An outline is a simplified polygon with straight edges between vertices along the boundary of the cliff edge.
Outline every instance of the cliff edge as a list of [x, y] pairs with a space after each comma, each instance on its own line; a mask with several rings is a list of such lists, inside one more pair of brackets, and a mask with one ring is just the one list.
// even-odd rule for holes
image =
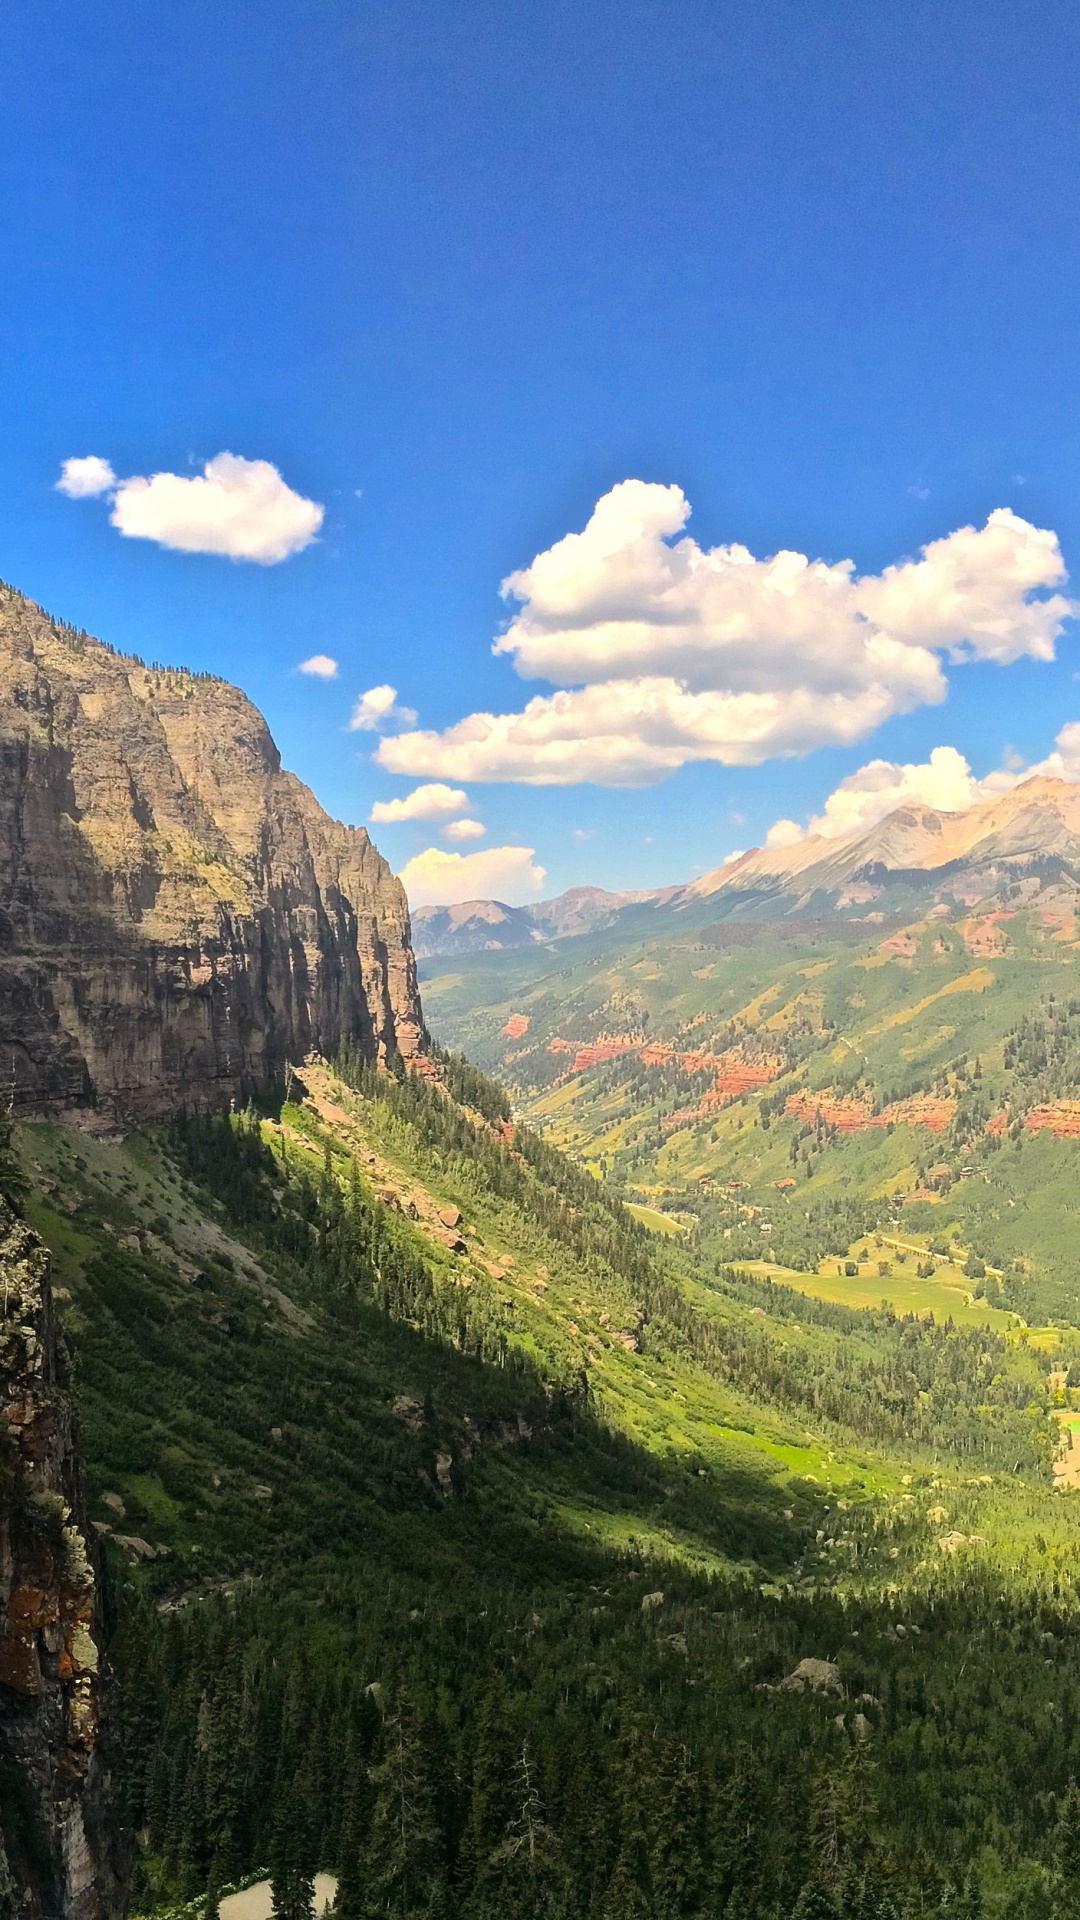
[[99, 1105], [133, 1120], [243, 1099], [313, 1050], [329, 1055], [349, 1036], [373, 1059], [410, 1058], [423, 1049], [424, 1036], [404, 891], [363, 830], [333, 822], [304, 785], [285, 770], [262, 716], [238, 689], [217, 678], [146, 665], [52, 619], [14, 590], [0, 585], [0, 1081], [21, 1114]]
[[99, 1746], [101, 1621], [98, 1591], [88, 1540], [82, 1484], [75, 1446], [66, 1349], [53, 1313], [47, 1252], [31, 1229], [0, 1199], [0, 1913], [24, 1920], [112, 1920], [123, 1911], [124, 1850], [112, 1816], [109, 1783]]

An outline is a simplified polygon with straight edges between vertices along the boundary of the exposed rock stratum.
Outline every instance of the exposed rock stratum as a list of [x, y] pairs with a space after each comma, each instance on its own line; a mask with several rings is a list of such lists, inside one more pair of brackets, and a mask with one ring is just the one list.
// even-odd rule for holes
[[219, 678], [146, 665], [56, 621], [12, 589], [0, 586], [0, 1081], [22, 1113], [100, 1106], [136, 1120], [243, 1099], [313, 1050], [329, 1055], [349, 1036], [375, 1061], [415, 1055], [425, 1045], [404, 891], [363, 830], [332, 821], [301, 781], [285, 771], [264, 719], [240, 691]]

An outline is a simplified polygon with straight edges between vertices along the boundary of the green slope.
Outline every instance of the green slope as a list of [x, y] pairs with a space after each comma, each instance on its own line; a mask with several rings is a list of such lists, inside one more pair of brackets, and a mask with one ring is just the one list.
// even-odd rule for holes
[[[1034, 1914], [1058, 1882], [1058, 1801], [1080, 1761], [1071, 1502], [1048, 1488], [1055, 1373], [1080, 1353], [1069, 1336], [1039, 1345], [978, 1325], [948, 1329], [813, 1301], [724, 1265], [693, 1231], [661, 1239], [536, 1137], [507, 1127], [498, 1090], [449, 1062], [446, 1087], [369, 1076], [342, 1062], [343, 1078], [318, 1068], [277, 1112], [110, 1140], [40, 1126], [22, 1141], [73, 1344], [93, 1499], [114, 1576], [129, 1815], [139, 1838], [139, 1910], [272, 1866], [284, 1887], [315, 1865], [341, 1870], [358, 1913], [787, 1915], [810, 1884], [841, 1912], [938, 1910], [976, 1867], [992, 1904]], [[805, 1658], [833, 1663], [824, 1693], [780, 1686]], [[548, 1837], [523, 1855], [522, 1822]]]

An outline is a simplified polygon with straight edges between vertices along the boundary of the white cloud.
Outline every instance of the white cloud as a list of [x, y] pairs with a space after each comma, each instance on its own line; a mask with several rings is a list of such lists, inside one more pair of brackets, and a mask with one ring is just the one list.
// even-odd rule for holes
[[324, 518], [325, 507], [294, 492], [271, 463], [223, 452], [206, 462], [202, 476], [187, 477], [162, 471], [148, 477], [135, 476], [118, 482], [110, 521], [124, 536], [149, 539], [174, 550], [222, 555], [266, 565], [275, 564], [303, 550], [315, 540]]
[[301, 662], [298, 669], [303, 674], [327, 680], [336, 678], [338, 673], [338, 662], [326, 654], [317, 653]]
[[807, 830], [802, 828], [794, 821], [782, 816], [774, 822], [767, 832], [765, 843], [767, 848], [779, 848], [794, 844], [805, 837]]
[[399, 874], [411, 906], [450, 905], [476, 899], [494, 898], [508, 904], [517, 904], [540, 890], [546, 876], [545, 868], [533, 863], [535, 849], [508, 845], [463, 855], [430, 846], [403, 866]]
[[75, 499], [108, 492], [112, 495], [111, 523], [126, 537], [148, 539], [176, 551], [215, 554], [271, 566], [303, 550], [315, 540], [324, 518], [325, 507], [294, 492], [271, 463], [222, 452], [206, 462], [202, 475], [185, 476], [167, 472], [118, 479], [107, 462], [96, 456], [65, 461], [58, 487]]
[[[863, 832], [896, 808], [913, 802], [946, 812], [962, 812], [987, 795], [982, 783], [973, 777], [968, 762], [953, 746], [942, 745], [933, 749], [926, 762], [898, 764], [877, 758], [847, 776], [827, 798], [821, 812], [810, 820], [807, 832], [832, 839], [848, 838]], [[785, 844], [770, 837], [770, 845]]]
[[375, 731], [394, 724], [411, 725], [417, 717], [414, 710], [396, 705], [397, 691], [391, 686], [383, 684], [372, 688], [360, 695], [355, 704], [348, 725], [349, 730]]
[[860, 610], [867, 619], [898, 640], [947, 652], [951, 660], [978, 659], [1006, 665], [1026, 656], [1051, 661], [1063, 620], [1077, 608], [1060, 593], [1032, 599], [1035, 592], [1062, 585], [1067, 578], [1055, 533], [1036, 528], [1005, 507], [992, 511], [983, 530], [965, 527], [922, 548], [922, 559], [887, 568], [880, 577], [868, 576], [854, 583]]
[[403, 797], [374, 803], [369, 817], [372, 822], [383, 823], [433, 819], [456, 812], [469, 805], [468, 795], [464, 790], [439, 782], [421, 785]]
[[73, 499], [94, 497], [106, 492], [116, 485], [117, 478], [109, 462], [95, 454], [90, 456], [69, 458], [63, 464], [60, 478], [56, 483], [56, 489]]
[[[800, 754], [820, 745], [852, 744], [898, 711], [894, 691], [880, 681], [861, 689], [824, 693], [805, 687], [741, 693], [691, 692], [671, 678], [645, 677], [610, 681], [532, 699], [521, 712], [498, 715], [475, 713], [443, 732], [407, 732], [379, 745], [375, 758], [388, 771], [407, 774], [431, 773], [450, 779], [553, 785], [586, 781], [613, 786], [644, 785], [692, 761], [716, 760], [729, 765], [755, 765], [773, 756]], [[931, 655], [924, 656], [929, 665], [923, 689], [923, 701], [935, 704], [945, 697], [946, 683]], [[902, 706], [920, 704], [913, 694]]]
[[533, 784], [641, 784], [698, 759], [743, 766], [829, 744], [850, 745], [892, 715], [942, 701], [948, 688], [941, 660], [1048, 658], [1073, 603], [1054, 591], [1066, 579], [1056, 537], [999, 508], [982, 529], [962, 528], [878, 576], [857, 577], [850, 561], [829, 564], [785, 550], [759, 561], [742, 545], [704, 549], [682, 531], [690, 510], [680, 488], [629, 480], [602, 497], [582, 534], [570, 534], [504, 581], [503, 594], [522, 603], [493, 650], [512, 656], [519, 675], [546, 680], [561, 689], [505, 714], [475, 712], [443, 732], [411, 731], [380, 745], [376, 758], [391, 771], [466, 780], [515, 780]]
[[484, 837], [487, 830], [482, 823], [472, 818], [461, 818], [449, 822], [442, 830], [445, 838], [456, 841], [462, 841]]

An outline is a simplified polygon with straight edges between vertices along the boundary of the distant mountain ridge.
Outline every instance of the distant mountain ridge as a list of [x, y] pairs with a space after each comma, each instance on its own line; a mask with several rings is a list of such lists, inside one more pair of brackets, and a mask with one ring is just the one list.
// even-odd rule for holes
[[721, 918], [762, 918], [838, 911], [860, 916], [876, 915], [905, 889], [918, 894], [935, 889], [973, 902], [993, 891], [1009, 873], [1018, 876], [1040, 863], [1080, 876], [1080, 787], [1040, 774], [959, 814], [916, 804], [899, 807], [862, 833], [835, 839], [813, 834], [781, 848], [755, 847], [688, 883], [652, 890], [613, 892], [582, 886], [534, 906], [514, 907], [495, 901], [473, 901], [452, 907], [424, 907], [412, 913], [416, 957], [515, 948], [600, 930], [614, 924], [628, 908], [645, 905], [677, 911], [714, 900]]
[[518, 908], [496, 900], [474, 900], [451, 906], [418, 907], [411, 912], [413, 947], [417, 959], [490, 950], [521, 948], [550, 940], [592, 931], [611, 924], [624, 907], [658, 897], [649, 891], [610, 892], [598, 887], [583, 886], [571, 889], [550, 900]]
[[738, 859], [701, 876], [676, 896], [686, 901], [727, 895], [732, 908], [751, 909], [772, 900], [781, 911], [802, 911], [830, 896], [832, 905], [864, 907], [901, 876], [916, 886], [964, 877], [977, 885], [982, 875], [987, 893], [998, 883], [1000, 868], [1021, 870], [1042, 859], [1080, 868], [1080, 787], [1047, 776], [1035, 776], [1007, 792], [992, 797], [959, 814], [917, 805], [899, 807], [864, 833], [843, 840], [811, 835], [786, 847], [752, 849]]

